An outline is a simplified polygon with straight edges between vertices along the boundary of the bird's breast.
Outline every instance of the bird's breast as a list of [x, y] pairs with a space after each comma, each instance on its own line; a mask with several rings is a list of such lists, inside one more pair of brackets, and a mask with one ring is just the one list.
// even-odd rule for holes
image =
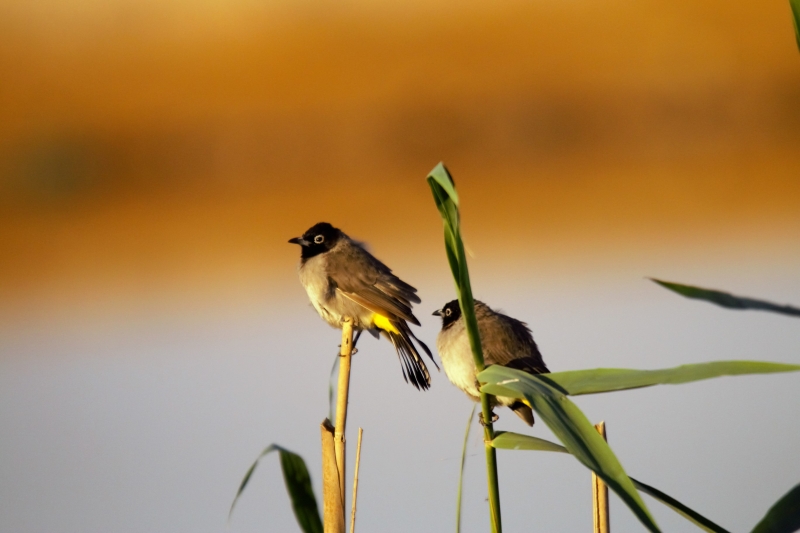
[[437, 348], [446, 374], [449, 380], [456, 386], [474, 399], [478, 397], [480, 393], [476, 385], [476, 368], [466, 332], [463, 326], [456, 323], [446, 330], [440, 332], [437, 338]]
[[299, 275], [300, 281], [306, 291], [310, 301], [321, 317], [330, 323], [337, 322], [339, 317], [333, 317], [327, 301], [330, 299], [330, 284], [326, 269], [324, 255], [319, 255], [308, 259], [299, 267]]

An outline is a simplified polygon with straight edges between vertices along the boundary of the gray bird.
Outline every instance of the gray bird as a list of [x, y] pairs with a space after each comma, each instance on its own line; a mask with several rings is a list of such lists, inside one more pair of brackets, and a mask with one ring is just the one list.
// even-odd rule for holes
[[426, 366], [412, 340], [413, 338], [433, 361], [433, 357], [427, 346], [413, 335], [407, 322], [417, 325], [421, 325], [411, 310], [412, 303], [421, 303], [416, 289], [395, 276], [389, 268], [369, 253], [363, 246], [329, 223], [321, 222], [308, 229], [301, 237], [290, 239], [289, 243], [301, 245], [300, 280], [317, 312], [329, 325], [341, 329], [344, 318], [352, 318], [357, 331], [354, 346], [363, 330], [367, 330], [374, 336], [382, 335], [392, 342], [400, 360], [404, 378], [418, 389], [428, 389], [430, 385], [430, 375]]
[[[475, 300], [475, 310], [483, 351], [485, 365], [498, 365], [521, 370], [533, 374], [549, 373], [530, 331], [526, 324], [504, 314], [494, 311], [482, 302]], [[432, 314], [442, 318], [442, 328], [437, 338], [437, 347], [444, 371], [451, 382], [463, 391], [474, 401], [480, 401], [479, 385], [476, 378], [477, 373], [464, 321], [458, 300], [453, 300]], [[531, 427], [534, 423], [533, 413], [530, 406], [515, 398], [495, 396], [491, 407], [498, 405], [507, 406]]]

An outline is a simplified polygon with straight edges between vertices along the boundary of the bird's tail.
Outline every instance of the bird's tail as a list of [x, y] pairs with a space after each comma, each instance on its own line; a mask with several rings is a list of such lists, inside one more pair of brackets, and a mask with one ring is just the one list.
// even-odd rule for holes
[[438, 366], [434, 360], [431, 352], [425, 344], [414, 336], [409, 327], [403, 320], [391, 323], [396, 331], [380, 330], [393, 344], [400, 360], [404, 378], [418, 389], [426, 390], [430, 388], [430, 374], [425, 364], [412, 340], [413, 339], [419, 344], [431, 359], [438, 370]]
[[532, 427], [534, 425], [535, 421], [532, 409], [527, 403], [528, 402], [516, 401], [508, 407], [513, 410], [526, 424]]

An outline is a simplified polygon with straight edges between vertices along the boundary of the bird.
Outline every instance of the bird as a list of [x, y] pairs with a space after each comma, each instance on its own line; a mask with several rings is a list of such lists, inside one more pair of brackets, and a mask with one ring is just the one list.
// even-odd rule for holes
[[[475, 313], [478, 325], [485, 365], [499, 365], [524, 371], [533, 374], [550, 373], [527, 325], [519, 320], [493, 310], [481, 301], [475, 300]], [[476, 378], [477, 372], [460, 306], [458, 300], [452, 300], [432, 314], [442, 318], [442, 327], [437, 337], [437, 348], [441, 362], [448, 379], [474, 401], [480, 401], [480, 386]], [[532, 409], [525, 401], [510, 397], [492, 396], [490, 407], [507, 406], [511, 409], [529, 426], [533, 426], [534, 420]], [[492, 421], [497, 420], [497, 415], [493, 415]]]
[[366, 250], [363, 244], [352, 239], [342, 231], [326, 222], [320, 222], [311, 227], [300, 237], [291, 238], [288, 242], [302, 246], [299, 270], [299, 278], [313, 306], [323, 320], [333, 327], [341, 329], [343, 321], [348, 318], [353, 320], [353, 327], [357, 332], [353, 346], [365, 329], [377, 338], [380, 334], [392, 343], [400, 361], [404, 379], [420, 390], [429, 390], [431, 380], [429, 371], [412, 339], [421, 347], [438, 369], [430, 349], [414, 335], [410, 328], [409, 323], [419, 326], [420, 322], [412, 313], [412, 304], [421, 302], [416, 289], [393, 274], [392, 270]]

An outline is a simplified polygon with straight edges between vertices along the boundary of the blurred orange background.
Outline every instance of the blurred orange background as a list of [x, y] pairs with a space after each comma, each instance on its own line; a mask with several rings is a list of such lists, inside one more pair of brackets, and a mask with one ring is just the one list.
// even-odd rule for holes
[[[288, 237], [326, 217], [368, 240], [381, 237], [381, 248], [414, 246], [435, 254], [440, 242], [423, 177], [441, 159], [449, 165], [465, 198], [470, 239], [492, 246], [492, 253], [545, 254], [558, 263], [643, 245], [654, 236], [688, 245], [704, 236], [725, 241], [784, 241], [800, 231], [800, 72], [788, 5], [782, 2], [652, 1], [511, 3], [493, 7], [477, 2], [414, 3], [395, 7], [373, 2], [323, 3], [56, 2], [6, 3], [2, 8], [0, 111], [0, 298], [5, 316], [32, 301], [43, 308], [173, 289], [194, 295], [218, 288], [234, 292], [285, 264], [274, 259]], [[508, 251], [513, 235], [525, 243]]]
[[[306, 339], [321, 355], [338, 341], [312, 313], [296, 280], [297, 250], [285, 242], [323, 219], [368, 242], [375, 254], [422, 291], [421, 318], [452, 296], [438, 218], [424, 177], [441, 160], [449, 166], [459, 189], [476, 295], [532, 323], [552, 369], [598, 366], [659, 366], [715, 359], [754, 358], [798, 363], [795, 322], [713, 310], [643, 286], [651, 275], [800, 305], [800, 63], [788, 3], [714, 0], [557, 0], [488, 2], [265, 1], [39, 0], [0, 3], [0, 359], [6, 435], [0, 437], [0, 529], [11, 531], [92, 531], [219, 530], [236, 484], [259, 449], [274, 439], [303, 453], [316, 473], [316, 421], [323, 416], [329, 360], [291, 357]], [[718, 389], [716, 395], [681, 391], [683, 412], [666, 392], [655, 404], [664, 428], [649, 427], [663, 444], [663, 461], [637, 455], [638, 433], [620, 434], [639, 401], [602, 404], [621, 453], [677, 494], [704, 505], [727, 526], [756, 520], [800, 472], [785, 466], [800, 437], [797, 430], [776, 434], [777, 451], [755, 438], [718, 457], [739, 417], [758, 418], [764, 433], [777, 431], [763, 412], [749, 412], [738, 389]], [[391, 391], [372, 375], [369, 386], [409, 409], [400, 413], [372, 413], [373, 435], [409, 431], [386, 445], [401, 450], [433, 449], [408, 430], [412, 411], [433, 427], [453, 397], [455, 429], [430, 438], [449, 447], [444, 460], [396, 473], [396, 491], [364, 504], [367, 529], [401, 531], [450, 528], [453, 480], [413, 501], [414, 473], [454, 471], [467, 404], [440, 374], [430, 395], [409, 396], [386, 345], [366, 344], [382, 352]], [[189, 483], [210, 489], [181, 507], [135, 476], [150, 457], [160, 476], [198, 441], [207, 444], [164, 488], [174, 498]], [[754, 462], [749, 497], [711, 489], [736, 486], [727, 473], [715, 480], [701, 468], [719, 458], [741, 466], [754, 448], [771, 457]], [[569, 500], [559, 521], [537, 507], [547, 530], [573, 530], [584, 503], [567, 483], [551, 494]], [[238, 526], [259, 530], [272, 519], [294, 528], [288, 507], [273, 502], [268, 513], [247, 515]], [[769, 378], [758, 391], [781, 390], [790, 413], [797, 379]], [[671, 415], [712, 435], [695, 458], [696, 433], [668, 430]], [[277, 374], [314, 383], [303, 399], [269, 379]], [[680, 482], [667, 465], [691, 459], [699, 481]], [[202, 461], [221, 462], [213, 481], [189, 478]], [[53, 486], [44, 471], [81, 457], [83, 467], [61, 473]], [[527, 506], [506, 493], [509, 516], [523, 521]], [[474, 516], [485, 521], [479, 479], [474, 480]], [[690, 398], [719, 407], [703, 418]], [[164, 405], [175, 405], [174, 419], [159, 426]], [[638, 527], [619, 505], [620, 529]], [[553, 474], [565, 483], [585, 475], [579, 470]], [[31, 442], [53, 442], [53, 448], [36, 456]], [[414, 506], [423, 518], [390, 514]], [[89, 511], [96, 498], [109, 498], [102, 511]], [[68, 439], [61, 433], [56, 419], [75, 429]], [[432, 344], [437, 326], [431, 321], [424, 339]], [[40, 504], [52, 509], [48, 519], [35, 514]], [[277, 484], [269, 497], [285, 497]]]

